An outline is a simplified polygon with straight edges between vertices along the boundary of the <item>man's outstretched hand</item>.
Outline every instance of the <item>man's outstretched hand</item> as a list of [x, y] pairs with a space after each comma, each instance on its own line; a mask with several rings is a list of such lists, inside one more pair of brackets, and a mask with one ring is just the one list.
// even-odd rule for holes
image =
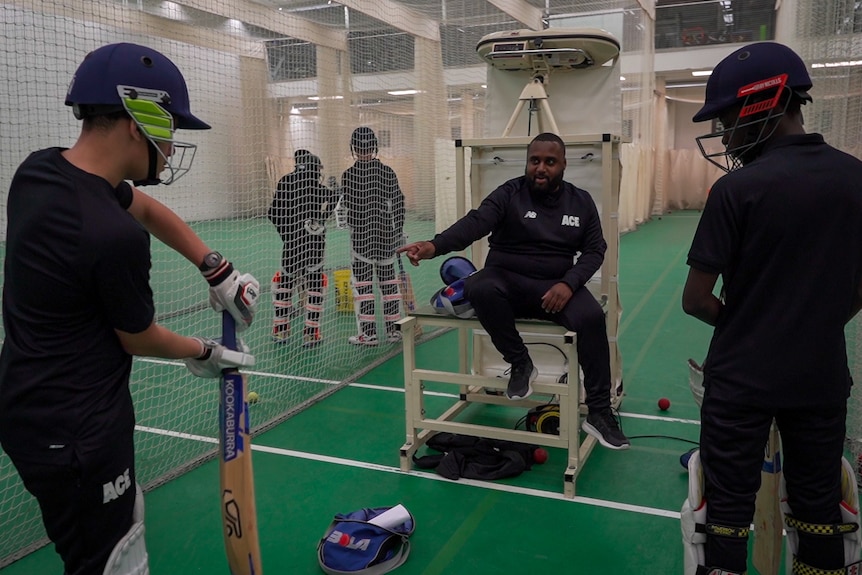
[[436, 253], [436, 249], [433, 243], [429, 241], [420, 241], [405, 245], [397, 249], [396, 253], [405, 253], [412, 266], [418, 266], [420, 261], [424, 259], [430, 259], [434, 257]]

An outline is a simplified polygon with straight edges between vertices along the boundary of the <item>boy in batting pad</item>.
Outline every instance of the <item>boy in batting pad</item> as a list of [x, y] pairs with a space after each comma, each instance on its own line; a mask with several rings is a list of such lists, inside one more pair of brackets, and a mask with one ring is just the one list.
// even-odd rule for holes
[[254, 358], [246, 352], [229, 350], [213, 340], [181, 336], [154, 322], [153, 294], [149, 284], [151, 233], [198, 267], [208, 283], [210, 303], [216, 311], [228, 311], [242, 330], [253, 321], [259, 288], [254, 276], [238, 273], [229, 262], [213, 251], [172, 211], [131, 184], [172, 184], [189, 170], [196, 146], [174, 139], [176, 129], [208, 130], [210, 126], [192, 114], [184, 76], [166, 56], [148, 47], [127, 43], [106, 45], [88, 54], [75, 72], [65, 102], [82, 123], [81, 133], [72, 148], [50, 148], [32, 153], [17, 169], [8, 194], [8, 223], [2, 310], [6, 336], [0, 356], [0, 442], [29, 490], [38, 500], [45, 529], [62, 559], [66, 575], [139, 574], [148, 572], [143, 523], [143, 499], [136, 482], [133, 439], [135, 420], [129, 384], [133, 355], [185, 360], [194, 374], [216, 378], [223, 368], [253, 366]]
[[324, 302], [324, 277], [323, 272], [326, 237], [326, 221], [334, 211], [337, 201], [336, 192], [321, 183], [323, 166], [319, 157], [306, 150], [297, 150], [295, 154], [295, 169], [281, 178], [278, 183], [268, 213], [269, 220], [273, 223], [283, 242], [281, 269], [273, 276], [271, 293], [274, 307], [273, 340], [278, 343], [286, 342], [290, 334], [290, 322], [293, 315], [293, 295], [299, 285], [305, 285], [306, 301], [297, 303], [305, 308], [305, 318], [302, 343], [303, 347], [317, 346], [322, 340], [320, 325]]
[[403, 228], [405, 216], [404, 196], [400, 188], [395, 172], [377, 158], [378, 138], [371, 128], [362, 126], [355, 129], [351, 137], [350, 146], [356, 162], [342, 174], [341, 185], [343, 193], [342, 204], [347, 211], [347, 219], [350, 230], [353, 287], [358, 333], [348, 339], [350, 343], [356, 345], [379, 345], [376, 323], [374, 285], [375, 273], [381, 296], [385, 328], [385, 340], [389, 343], [398, 343], [402, 336], [394, 324], [401, 316], [401, 292], [395, 270], [396, 249], [403, 244]]
[[[854, 471], [843, 458], [847, 404], [851, 384], [843, 327], [862, 308], [862, 162], [826, 144], [821, 135], [804, 133], [802, 106], [810, 101], [811, 78], [802, 59], [787, 46], [763, 41], [736, 50], [718, 64], [707, 82], [705, 103], [692, 120], [699, 122], [720, 119], [722, 130], [697, 138], [705, 157], [728, 172], [713, 185], [687, 257], [690, 268], [681, 300], [685, 312], [716, 328], [703, 367], [704, 394], [701, 411], [700, 452], [689, 460], [690, 490], [681, 514], [687, 575], [742, 575], [748, 568], [748, 537], [761, 477], [764, 451], [774, 419], [781, 435], [783, 473], [779, 490], [787, 538], [787, 559], [794, 574], [820, 575], [858, 573], [860, 556], [858, 496]], [[713, 294], [719, 275], [723, 281], [723, 298]], [[703, 141], [721, 139], [719, 152]]]

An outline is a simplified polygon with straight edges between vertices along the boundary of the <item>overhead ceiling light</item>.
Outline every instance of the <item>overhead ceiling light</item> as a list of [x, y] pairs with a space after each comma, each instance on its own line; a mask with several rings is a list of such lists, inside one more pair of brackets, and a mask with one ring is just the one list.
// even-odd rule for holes
[[709, 76], [712, 74], [712, 70], [699, 70], [697, 71], [693, 71], [692, 70], [691, 75], [695, 77], [700, 77]]
[[690, 83], [667, 83], [665, 87], [666, 89], [687, 88], [696, 88], [705, 87], [707, 83], [699, 82], [692, 82]]
[[343, 99], [343, 95], [336, 95], [334, 96], [327, 96], [323, 97], [317, 96], [309, 96], [308, 99], [313, 101], [324, 100], [339, 100]]
[[290, 110], [290, 114], [293, 115], [298, 115], [301, 113], [299, 109], [294, 106], [292, 106]]
[[627, 79], [623, 76], [620, 76], [620, 81], [624, 81]]
[[415, 89], [406, 89], [404, 90], [398, 90], [388, 91], [388, 94], [396, 96], [409, 95], [413, 95], [421, 92]]
[[811, 68], [824, 68], [843, 67], [847, 67], [858, 66], [862, 65], [862, 60], [855, 60], [851, 61], [830, 62], [822, 63], [816, 63], [812, 64]]

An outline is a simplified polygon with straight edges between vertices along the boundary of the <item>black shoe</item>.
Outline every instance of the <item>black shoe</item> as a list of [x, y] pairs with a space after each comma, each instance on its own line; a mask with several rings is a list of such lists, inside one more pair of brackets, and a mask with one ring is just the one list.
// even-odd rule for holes
[[593, 436], [606, 448], [617, 450], [622, 450], [630, 448], [630, 443], [627, 437], [623, 434], [616, 417], [610, 409], [606, 409], [595, 413], [590, 412], [582, 424], [582, 429], [588, 434]]
[[517, 400], [524, 399], [532, 394], [531, 382], [537, 377], [538, 371], [534, 366], [531, 360], [528, 357], [526, 360], [512, 365], [510, 376], [506, 392], [506, 397], [511, 400]]

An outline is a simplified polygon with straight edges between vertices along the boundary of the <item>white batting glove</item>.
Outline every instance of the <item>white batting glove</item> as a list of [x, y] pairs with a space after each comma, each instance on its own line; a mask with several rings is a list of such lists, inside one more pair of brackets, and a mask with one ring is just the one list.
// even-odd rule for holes
[[184, 360], [187, 367], [195, 376], [206, 378], [220, 378], [223, 370], [229, 368], [245, 368], [255, 366], [255, 357], [251, 355], [248, 347], [241, 339], [236, 340], [241, 351], [232, 350], [222, 345], [220, 340], [208, 339], [195, 337], [202, 345], [204, 350], [203, 354], [197, 358]]
[[259, 282], [250, 274], [240, 274], [233, 267], [231, 263], [226, 260], [216, 251], [206, 256], [200, 268], [202, 274], [209, 284], [209, 301], [212, 308], [217, 312], [227, 310], [235, 319], [237, 332], [243, 331], [249, 327], [253, 320], [260, 291]]

